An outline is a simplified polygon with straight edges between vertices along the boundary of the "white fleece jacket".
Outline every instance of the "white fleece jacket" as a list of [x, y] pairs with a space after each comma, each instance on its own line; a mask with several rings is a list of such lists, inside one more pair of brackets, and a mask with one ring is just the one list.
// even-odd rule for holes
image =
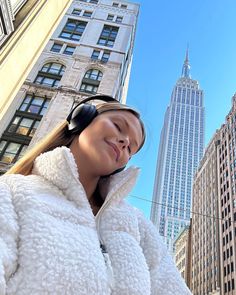
[[[137, 170], [132, 168], [112, 176], [101, 184], [101, 191], [105, 201], [98, 214], [94, 217], [83, 188], [78, 179], [77, 168], [72, 154], [69, 149], [62, 147], [41, 155], [36, 159], [32, 175], [27, 176], [17, 175], [5, 175], [0, 178], [0, 295], [45, 295], [49, 294], [104, 295], [110, 294], [117, 295], [146, 295], [191, 294], [174, 265], [154, 226], [136, 209], [126, 203], [123, 199], [131, 190], [136, 180]], [[106, 254], [101, 252], [100, 243], [104, 246]]]

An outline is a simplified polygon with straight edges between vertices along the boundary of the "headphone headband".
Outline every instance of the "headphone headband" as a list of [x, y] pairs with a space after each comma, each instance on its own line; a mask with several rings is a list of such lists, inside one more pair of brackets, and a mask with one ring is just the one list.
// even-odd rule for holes
[[74, 107], [73, 108], [70, 113], [67, 117], [67, 119], [66, 119], [68, 122], [69, 123], [76, 108], [83, 104], [84, 104], [89, 101], [96, 100], [101, 100], [107, 102], [118, 102], [117, 100], [110, 96], [106, 95], [94, 95], [96, 96], [91, 96], [86, 98], [82, 100]]

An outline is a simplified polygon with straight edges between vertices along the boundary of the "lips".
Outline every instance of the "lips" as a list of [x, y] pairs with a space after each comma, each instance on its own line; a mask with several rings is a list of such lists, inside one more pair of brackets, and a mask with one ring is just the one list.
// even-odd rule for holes
[[114, 151], [116, 155], [116, 161], [118, 161], [120, 156], [120, 152], [118, 148], [114, 143], [107, 141], [106, 141], [109, 146], [111, 146], [111, 147]]

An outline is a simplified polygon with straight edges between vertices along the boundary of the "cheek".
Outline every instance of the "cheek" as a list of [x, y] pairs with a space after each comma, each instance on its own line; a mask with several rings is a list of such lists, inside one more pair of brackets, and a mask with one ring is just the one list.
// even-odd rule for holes
[[81, 133], [78, 139], [77, 144], [77, 149], [80, 154], [80, 155], [84, 155], [90, 153], [91, 151], [91, 147], [95, 146], [94, 145], [93, 139], [90, 137], [86, 136], [86, 134]]
[[130, 158], [130, 156], [128, 155], [124, 155], [124, 157], [122, 159], [122, 164], [120, 165], [124, 166], [129, 162]]
[[109, 135], [110, 135], [113, 130], [114, 127], [113, 127], [112, 123], [107, 120], [102, 121], [96, 122], [95, 122], [87, 127], [81, 134], [85, 139], [86, 140], [91, 142], [97, 140], [101, 139]]
[[112, 122], [107, 120], [107, 121], [102, 122], [102, 124], [100, 124], [98, 131], [101, 135], [105, 136], [114, 135], [114, 131], [116, 134], [116, 128]]

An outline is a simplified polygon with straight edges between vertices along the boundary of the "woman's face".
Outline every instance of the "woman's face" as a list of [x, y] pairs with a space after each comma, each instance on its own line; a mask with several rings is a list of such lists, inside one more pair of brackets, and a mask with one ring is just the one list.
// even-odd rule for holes
[[141, 145], [143, 138], [142, 129], [139, 120], [131, 112], [123, 110], [116, 110], [114, 111], [107, 111], [97, 116], [81, 134], [74, 139], [70, 147], [71, 150], [75, 158], [78, 168], [83, 168], [90, 172], [95, 176], [109, 175], [116, 170], [125, 166], [134, 153], [135, 154]]

